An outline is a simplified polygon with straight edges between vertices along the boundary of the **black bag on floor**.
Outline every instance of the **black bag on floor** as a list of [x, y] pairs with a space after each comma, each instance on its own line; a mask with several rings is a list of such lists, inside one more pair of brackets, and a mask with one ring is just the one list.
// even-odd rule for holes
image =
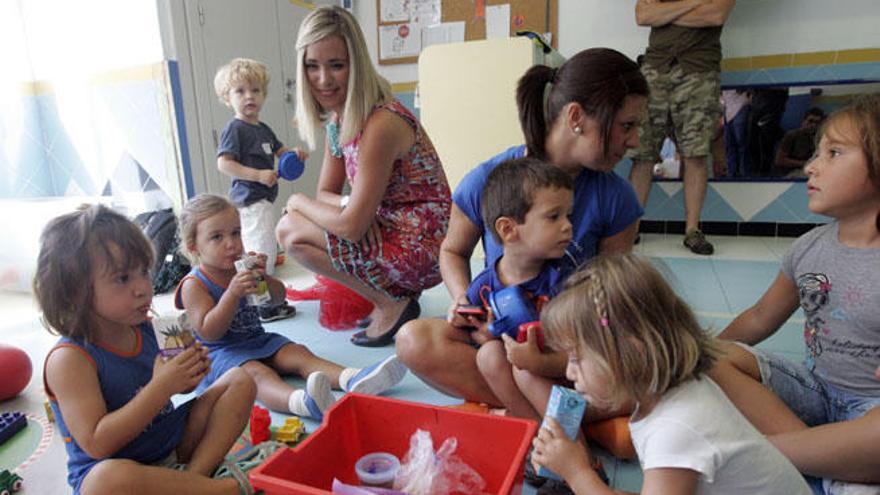
[[156, 255], [155, 265], [151, 269], [154, 293], [163, 293], [175, 288], [191, 268], [189, 261], [178, 252], [179, 240], [177, 232], [178, 224], [172, 208], [147, 212], [137, 215], [134, 220], [140, 227], [152, 244]]

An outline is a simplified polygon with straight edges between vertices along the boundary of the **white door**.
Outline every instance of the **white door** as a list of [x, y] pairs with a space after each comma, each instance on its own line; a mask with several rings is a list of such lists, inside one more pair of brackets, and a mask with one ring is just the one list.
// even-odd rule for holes
[[[213, 81], [217, 68], [236, 57], [251, 58], [265, 63], [269, 69], [270, 77], [267, 100], [261, 112], [261, 120], [271, 127], [280, 140], [287, 146], [303, 146], [293, 128], [296, 54], [295, 49], [295, 37], [300, 24], [310, 10], [286, 0], [186, 0], [185, 8], [188, 28], [191, 35], [190, 52], [196, 89], [196, 106], [201, 132], [198, 137], [204, 150], [217, 150], [221, 130], [233, 115], [232, 111], [218, 100], [214, 91]], [[275, 204], [278, 216], [290, 194], [295, 191], [313, 194], [317, 183], [321, 157], [316, 154], [307, 161], [305, 174], [293, 183], [282, 180], [278, 198]], [[204, 174], [207, 192], [227, 195], [231, 179], [216, 169], [216, 156], [206, 151], [204, 164], [193, 163], [193, 174]]]

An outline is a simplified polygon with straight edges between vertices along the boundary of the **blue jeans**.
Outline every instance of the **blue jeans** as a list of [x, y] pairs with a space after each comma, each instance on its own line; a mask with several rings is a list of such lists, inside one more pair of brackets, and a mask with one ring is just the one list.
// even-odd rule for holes
[[744, 106], [731, 121], [725, 121], [724, 126], [724, 136], [725, 150], [728, 172], [728, 176], [733, 177], [747, 177], [751, 175], [747, 150], [748, 115], [750, 110], [750, 106]]
[[[805, 423], [810, 427], [860, 418], [873, 408], [880, 406], [880, 397], [863, 396], [842, 390], [828, 383], [811, 371], [803, 363], [795, 363], [785, 358], [757, 348], [740, 345], [755, 356], [761, 375], [761, 382], [771, 390]], [[833, 493], [827, 490], [832, 480], [806, 477], [814, 493], [821, 494]]]

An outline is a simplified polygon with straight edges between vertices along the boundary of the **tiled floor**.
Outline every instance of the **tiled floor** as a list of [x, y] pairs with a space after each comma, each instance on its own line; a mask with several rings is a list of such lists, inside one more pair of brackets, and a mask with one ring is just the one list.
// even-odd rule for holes
[[[681, 246], [681, 236], [643, 235], [636, 251], [652, 258], [661, 266], [675, 287], [692, 306], [703, 324], [715, 331], [720, 331], [741, 311], [756, 301], [778, 273], [780, 259], [793, 240], [781, 238], [709, 237], [716, 247], [716, 255], [709, 257], [694, 255]], [[40, 366], [46, 351], [56, 339], [39, 326], [35, 309], [28, 294], [0, 293], [0, 342], [12, 344], [27, 350], [35, 366], [34, 377], [23, 396], [0, 404], [0, 411], [21, 410], [41, 415], [43, 398]], [[319, 307], [316, 302], [301, 302], [296, 304], [299, 313], [295, 318], [266, 324], [267, 330], [284, 334], [294, 340], [305, 344], [317, 354], [347, 365], [362, 366], [376, 361], [393, 352], [393, 348], [371, 349], [354, 347], [348, 341], [351, 331], [330, 332], [317, 325]], [[24, 493], [64, 493], [64, 454], [57, 437], [54, 449], [50, 447], [42, 459], [32, 464], [24, 474], [32, 480]], [[413, 375], [408, 375], [401, 384], [388, 394], [392, 397], [441, 405], [455, 404], [461, 402], [431, 389]], [[803, 348], [800, 326], [803, 320], [799, 312], [772, 338], [762, 346], [799, 359]], [[605, 457], [605, 467], [614, 485], [619, 489], [638, 491], [641, 483], [641, 474], [636, 464], [619, 462]], [[448, 304], [448, 296], [443, 286], [426, 291], [421, 300], [424, 316], [442, 316]], [[279, 276], [299, 289], [310, 285], [313, 278], [288, 263], [279, 269]], [[161, 312], [171, 308], [170, 295], [156, 297], [156, 306]], [[273, 413], [273, 423], [281, 423], [282, 415]], [[306, 420], [307, 429], [311, 431], [317, 424]], [[291, 383], [301, 384], [303, 380], [296, 378]], [[534, 493], [530, 487], [524, 493]]]

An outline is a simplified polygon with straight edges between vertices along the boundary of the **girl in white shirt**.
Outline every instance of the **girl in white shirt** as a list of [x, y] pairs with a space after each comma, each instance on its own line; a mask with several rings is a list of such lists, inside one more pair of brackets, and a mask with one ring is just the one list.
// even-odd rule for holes
[[[702, 330], [689, 307], [676, 294], [650, 262], [634, 254], [600, 256], [570, 277], [563, 292], [550, 302], [541, 315], [547, 343], [570, 354], [566, 374], [591, 407], [615, 410], [628, 403], [637, 404], [630, 421], [632, 439], [645, 475], [641, 494], [811, 494], [811, 490], [793, 465], [741, 415], [716, 384], [707, 375], [719, 352], [714, 339]], [[534, 442], [533, 461], [560, 474], [576, 494], [615, 494], [590, 466], [594, 465], [590, 452], [566, 436], [554, 420], [540, 430]]]

